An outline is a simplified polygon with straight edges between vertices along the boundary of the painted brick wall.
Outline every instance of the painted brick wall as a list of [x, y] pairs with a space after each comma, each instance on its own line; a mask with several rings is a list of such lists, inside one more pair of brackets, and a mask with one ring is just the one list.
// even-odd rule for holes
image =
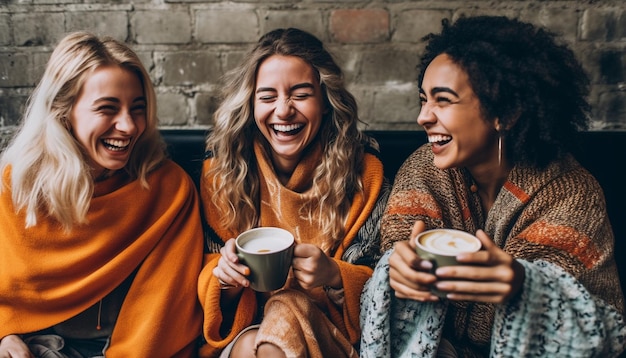
[[461, 15], [506, 15], [545, 26], [558, 33], [572, 46], [592, 79], [593, 130], [626, 130], [626, 4], [624, 0], [500, 1], [474, 0], [449, 1], [441, 0], [306, 0], [296, 1], [228, 0], [138, 0], [130, 2], [114, 0], [0, 0], [0, 133], [9, 132], [19, 121], [25, 102], [41, 74], [54, 44], [68, 31], [86, 30], [115, 37], [131, 44], [149, 69], [158, 93], [159, 115], [162, 127], [191, 128], [210, 128], [220, 76], [235, 65], [261, 34], [278, 27], [300, 27], [320, 37], [335, 55], [345, 71], [348, 85], [358, 99], [361, 117], [371, 129], [417, 130], [418, 98], [416, 88], [416, 64], [424, 45], [420, 39], [430, 32], [439, 31], [441, 18], [455, 18]]

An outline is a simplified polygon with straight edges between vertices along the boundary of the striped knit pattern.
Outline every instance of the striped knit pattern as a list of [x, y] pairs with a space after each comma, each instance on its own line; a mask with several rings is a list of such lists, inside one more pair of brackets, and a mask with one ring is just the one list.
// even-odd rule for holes
[[[607, 214], [603, 192], [595, 179], [570, 156], [553, 163], [543, 170], [529, 167], [516, 166], [511, 172], [490, 211], [483, 213], [478, 195], [470, 190], [472, 178], [465, 169], [440, 170], [433, 165], [433, 155], [429, 145], [425, 145], [410, 156], [398, 172], [381, 225], [382, 251], [390, 249], [395, 241], [408, 239], [414, 222], [419, 219], [425, 221], [427, 228], [447, 227], [474, 233], [478, 229], [483, 229], [499, 247], [516, 258], [529, 261], [544, 260], [560, 267], [581, 283], [587, 290], [623, 312], [624, 302], [613, 255], [614, 238]], [[451, 302], [446, 319], [446, 337], [455, 343], [465, 356], [485, 356], [489, 349], [495, 306], [462, 302]]]

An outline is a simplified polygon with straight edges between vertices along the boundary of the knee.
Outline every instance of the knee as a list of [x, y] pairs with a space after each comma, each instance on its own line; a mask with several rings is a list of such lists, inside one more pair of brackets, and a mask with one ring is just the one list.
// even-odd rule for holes
[[258, 329], [252, 329], [242, 334], [236, 341], [231, 352], [230, 357], [235, 358], [241, 358], [256, 357], [255, 350], [255, 340], [257, 335]]
[[282, 349], [275, 345], [271, 343], [264, 343], [260, 344], [257, 350], [257, 357], [261, 357], [262, 358], [266, 357], [273, 358], [279, 358], [286, 357], [286, 356]]

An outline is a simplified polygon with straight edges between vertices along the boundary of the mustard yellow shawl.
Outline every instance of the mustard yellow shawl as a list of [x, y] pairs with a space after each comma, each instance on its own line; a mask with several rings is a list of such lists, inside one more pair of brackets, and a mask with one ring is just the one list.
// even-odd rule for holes
[[[201, 271], [203, 243], [197, 193], [193, 183], [184, 171], [171, 161], [167, 161], [148, 176], [149, 190], [142, 187], [138, 180], [130, 181], [125, 173], [119, 173], [104, 181], [96, 183], [95, 192], [87, 215], [88, 225], [74, 225], [70, 233], [65, 232], [58, 222], [47, 217], [39, 217], [37, 226], [26, 229], [24, 212], [15, 213], [10, 190], [4, 190], [0, 196], [0, 325], [0, 336], [29, 333], [47, 328], [73, 317], [99, 301], [136, 270], [136, 275], [122, 306], [106, 353], [106, 357], [190, 357], [195, 355], [196, 340], [200, 333], [202, 316], [196, 293], [198, 275]], [[10, 188], [10, 169], [3, 176], [4, 188]]]

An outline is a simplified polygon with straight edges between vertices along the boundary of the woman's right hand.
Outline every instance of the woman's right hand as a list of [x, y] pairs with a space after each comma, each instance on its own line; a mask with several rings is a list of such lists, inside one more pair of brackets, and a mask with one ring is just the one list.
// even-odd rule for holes
[[243, 287], [249, 287], [250, 283], [247, 277], [250, 273], [250, 270], [247, 266], [240, 263], [236, 252], [235, 239], [231, 239], [226, 241], [225, 245], [220, 250], [221, 256], [216, 267], [213, 270], [213, 275], [219, 280], [223, 288], [231, 290]]
[[30, 351], [28, 347], [19, 336], [15, 335], [8, 335], [0, 340], [0, 358], [34, 358], [34, 355]]
[[421, 301], [437, 301], [440, 299], [429, 291], [431, 286], [438, 278], [430, 272], [432, 265], [428, 260], [421, 260], [417, 254], [414, 240], [417, 235], [425, 230], [425, 225], [423, 221], [417, 221], [414, 225], [409, 240], [396, 243], [389, 259], [389, 266], [390, 286], [395, 292], [396, 297], [401, 298], [406, 298]]

